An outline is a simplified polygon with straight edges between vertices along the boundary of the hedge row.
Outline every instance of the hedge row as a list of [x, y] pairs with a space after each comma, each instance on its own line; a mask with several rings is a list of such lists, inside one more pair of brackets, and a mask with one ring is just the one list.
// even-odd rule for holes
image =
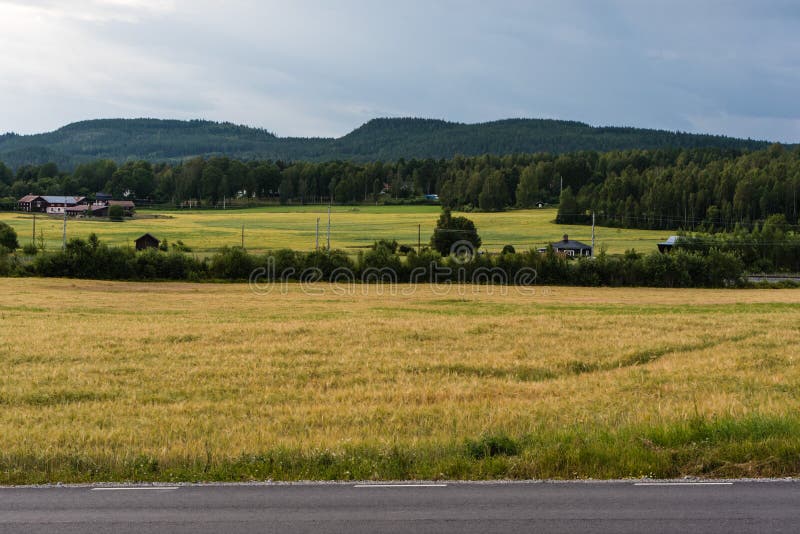
[[254, 280], [301, 280], [373, 282], [466, 282], [476, 283], [599, 286], [708, 287], [742, 286], [745, 280], [743, 262], [734, 254], [713, 249], [705, 253], [678, 250], [668, 254], [652, 253], [645, 255], [630, 251], [620, 257], [601, 254], [595, 258], [568, 259], [552, 252], [509, 252], [497, 255], [477, 255], [472, 258], [443, 257], [434, 251], [398, 253], [394, 247], [382, 242], [354, 257], [340, 250], [305, 252], [283, 249], [261, 254], [252, 254], [241, 248], [226, 248], [209, 258], [199, 259], [195, 256], [176, 250], [167, 252], [155, 250], [137, 252], [129, 248], [109, 247], [93, 237], [88, 240], [71, 239], [63, 251], [39, 254], [31, 258], [0, 253], [0, 275], [59, 277], [116, 280], [185, 280], [192, 281], [215, 280], [239, 281]]

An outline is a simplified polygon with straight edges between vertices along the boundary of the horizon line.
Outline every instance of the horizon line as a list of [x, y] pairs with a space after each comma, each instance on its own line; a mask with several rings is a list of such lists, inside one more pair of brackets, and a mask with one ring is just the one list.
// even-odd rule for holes
[[225, 120], [218, 120], [202, 118], [173, 118], [141, 116], [137, 117], [105, 117], [77, 120], [63, 125], [51, 130], [28, 133], [20, 133], [13, 131], [0, 132], [0, 137], [30, 137], [55, 133], [74, 125], [85, 123], [108, 121], [147, 121], [180, 122], [184, 123], [199, 122], [233, 126], [265, 132], [279, 139], [305, 139], [334, 140], [341, 139], [374, 121], [381, 120], [416, 120], [440, 122], [456, 126], [478, 126], [511, 121], [545, 121], [576, 124], [595, 129], [605, 128], [643, 130], [676, 134], [715, 137], [737, 140], [760, 142], [790, 146], [800, 144], [800, 139], [796, 142], [785, 142], [749, 137], [736, 137], [721, 133], [699, 132], [652, 127], [625, 125], [595, 124], [578, 120], [547, 117], [508, 117], [476, 122], [465, 122], [440, 118], [413, 116], [377, 116], [367, 120], [344, 134], [337, 137], [315, 136], [282, 136], [265, 127]]

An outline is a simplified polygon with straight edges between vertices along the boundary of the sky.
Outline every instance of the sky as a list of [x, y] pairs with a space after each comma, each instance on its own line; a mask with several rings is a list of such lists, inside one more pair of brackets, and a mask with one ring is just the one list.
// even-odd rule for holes
[[0, 132], [35, 133], [49, 131], [79, 120], [116, 117], [199, 118], [262, 127], [281, 136], [340, 137], [374, 117], [424, 117], [471, 123], [510, 118], [555, 118], [604, 125], [643, 127], [800, 143], [800, 3], [796, 1], [743, 0], [521, 1], [374, 0], [370, 1], [242, 0], [0, 0]]

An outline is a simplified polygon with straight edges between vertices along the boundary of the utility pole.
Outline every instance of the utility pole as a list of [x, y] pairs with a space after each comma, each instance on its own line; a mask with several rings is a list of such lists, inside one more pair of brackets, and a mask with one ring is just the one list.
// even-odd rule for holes
[[328, 210], [328, 214], [327, 235], [327, 250], [330, 251], [331, 247], [330, 242], [331, 220], [331, 206], [329, 203]]
[[242, 225], [241, 240], [241, 246], [243, 250], [245, 246], [244, 237], [244, 231], [245, 227], [246, 226]]
[[65, 194], [64, 199], [63, 215], [64, 213], [63, 222], [62, 245], [62, 250], [66, 249], [67, 222], [67, 217], [66, 206], [67, 200]]
[[315, 250], [319, 252], [319, 229], [320, 219], [321, 218], [317, 217], [316, 222], [316, 229]]
[[595, 213], [596, 212], [592, 211], [592, 257], [596, 256], [595, 255]]
[[560, 179], [560, 196], [563, 192], [563, 176], [559, 175]]
[[418, 224], [418, 254], [422, 253], [421, 252], [421, 224]]
[[36, 237], [36, 212], [34, 212], [33, 215], [33, 219], [32, 238], [32, 243], [36, 244], [35, 243]]

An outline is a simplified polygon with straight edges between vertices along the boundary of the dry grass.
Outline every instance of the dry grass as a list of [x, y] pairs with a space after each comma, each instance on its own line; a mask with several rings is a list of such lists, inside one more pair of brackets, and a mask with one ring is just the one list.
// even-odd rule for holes
[[[255, 295], [244, 285], [140, 284], [87, 281], [2, 279], [0, 291], [0, 481], [16, 483], [51, 480], [433, 477], [623, 476], [697, 474], [783, 474], [800, 472], [798, 426], [800, 375], [800, 303], [794, 290], [682, 290], [553, 288], [530, 295], [469, 288], [442, 296], [422, 287], [412, 295], [377, 294], [377, 287], [364, 288], [369, 293], [337, 297], [328, 286], [318, 286], [324, 295], [305, 295], [293, 284], [286, 294]], [[507, 435], [521, 450], [475, 457], [465, 440], [484, 440]]]

